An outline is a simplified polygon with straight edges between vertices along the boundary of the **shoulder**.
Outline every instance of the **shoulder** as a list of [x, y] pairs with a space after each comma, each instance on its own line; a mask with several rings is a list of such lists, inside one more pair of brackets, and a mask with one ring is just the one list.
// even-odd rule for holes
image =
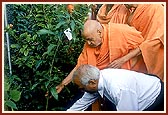
[[122, 69], [118, 69], [109, 68], [101, 70], [100, 71], [101, 73], [103, 77], [103, 78], [107, 79], [105, 78], [109, 79], [112, 79], [116, 77], [117, 75], [118, 77], [121, 72], [122, 74]]
[[117, 74], [121, 73], [128, 70], [123, 69], [119, 69], [109, 68], [105, 68], [107, 69], [99, 70], [104, 74], [110, 74], [108, 73], [112, 74], [111, 73]]
[[134, 30], [136, 30], [135, 27], [130, 26], [127, 24], [111, 23], [109, 23], [110, 29], [115, 31], [126, 32], [132, 30], [136, 31]]
[[164, 10], [164, 7], [160, 4], [141, 4], [143, 5], [139, 5], [139, 9], [138, 7], [139, 11], [143, 11], [143, 9], [146, 14], [147, 12], [150, 13], [160, 12], [160, 10]]

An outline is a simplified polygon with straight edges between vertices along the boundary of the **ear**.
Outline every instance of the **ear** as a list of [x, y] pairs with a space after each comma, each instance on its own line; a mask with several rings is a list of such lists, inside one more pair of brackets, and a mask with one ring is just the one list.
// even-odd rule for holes
[[102, 39], [103, 35], [102, 30], [100, 29], [98, 29], [97, 32], [100, 36]]
[[101, 32], [98, 28], [97, 32], [100, 36], [101, 34]]

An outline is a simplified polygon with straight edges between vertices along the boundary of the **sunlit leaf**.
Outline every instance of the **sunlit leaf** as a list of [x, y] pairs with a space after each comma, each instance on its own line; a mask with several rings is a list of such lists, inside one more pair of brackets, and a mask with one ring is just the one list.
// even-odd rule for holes
[[58, 23], [55, 29], [57, 29], [61, 27], [63, 25], [67, 23], [64, 21], [62, 21]]
[[56, 92], [56, 88], [54, 87], [53, 86], [50, 90], [53, 97], [57, 100], [58, 100], [58, 93]]
[[42, 29], [38, 31], [37, 34], [41, 35], [48, 34], [55, 35], [52, 31], [44, 29]]
[[18, 48], [20, 46], [17, 44], [11, 44], [11, 48]]
[[37, 70], [41, 64], [42, 64], [43, 60], [38, 60], [36, 63], [35, 67], [36, 67]]
[[16, 105], [13, 101], [9, 100], [7, 100], [4, 104], [9, 107], [14, 108], [12, 109], [17, 109]]
[[34, 84], [31, 88], [32, 91], [38, 84], [39, 86], [39, 83], [38, 83]]
[[16, 90], [11, 90], [10, 93], [10, 98], [16, 102], [19, 101], [21, 94], [21, 92]]
[[10, 84], [6, 82], [4, 84], [4, 91], [8, 91], [10, 87]]
[[28, 56], [29, 50], [25, 50], [24, 52], [24, 56]]
[[72, 23], [70, 23], [72, 31], [76, 30], [75, 29], [75, 23], [72, 19], [71, 22]]

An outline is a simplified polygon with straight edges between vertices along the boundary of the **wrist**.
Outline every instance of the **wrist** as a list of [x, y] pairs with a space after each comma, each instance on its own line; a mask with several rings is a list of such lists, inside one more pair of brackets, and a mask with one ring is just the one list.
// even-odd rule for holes
[[62, 83], [61, 82], [61, 87], [65, 87], [66, 85]]

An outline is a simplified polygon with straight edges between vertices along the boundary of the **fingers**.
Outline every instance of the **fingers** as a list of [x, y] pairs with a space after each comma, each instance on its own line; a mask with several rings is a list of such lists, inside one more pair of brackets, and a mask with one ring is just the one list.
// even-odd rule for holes
[[110, 68], [118, 68], [118, 65], [116, 63], [112, 63], [107, 66]]
[[115, 68], [113, 69], [121, 68], [121, 64], [116, 61], [114, 61], [107, 66], [109, 68]]
[[60, 86], [56, 86], [56, 92], [59, 93], [61, 92]]
[[64, 87], [63, 85], [59, 85], [57, 86], [56, 87], [56, 92], [59, 93], [61, 92]]
[[56, 90], [58, 94], [59, 93], [63, 90], [61, 89], [58, 89]]

